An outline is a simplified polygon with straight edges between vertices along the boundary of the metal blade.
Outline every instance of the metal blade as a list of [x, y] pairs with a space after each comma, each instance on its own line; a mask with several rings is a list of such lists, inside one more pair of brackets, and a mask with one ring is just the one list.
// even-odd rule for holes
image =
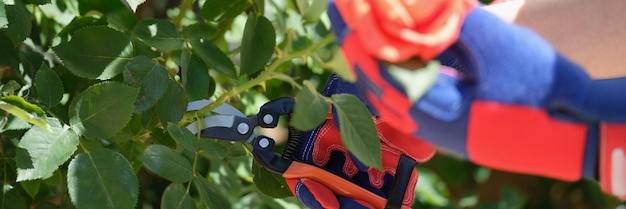
[[199, 101], [195, 101], [188, 103], [187, 110], [187, 111], [191, 111], [198, 110], [207, 105], [211, 103], [211, 101], [209, 100], [197, 100]]
[[[212, 110], [212, 112], [223, 115], [232, 115], [236, 116], [245, 117], [243, 113], [232, 106], [228, 104], [225, 103]], [[188, 103], [187, 111], [191, 111], [198, 110], [212, 103], [212, 101], [208, 100], [197, 100], [199, 101], [195, 101]]]
[[[201, 137], [222, 139], [226, 140], [237, 141], [248, 141], [251, 137], [256, 136], [254, 132], [258, 118], [255, 116], [249, 118], [230, 115], [212, 115], [204, 118], [204, 127], [198, 127], [198, 123], [195, 122], [187, 126], [191, 133], [197, 134], [199, 131]], [[200, 128], [200, 131], [197, 130]]]
[[[235, 119], [236, 116], [230, 115], [212, 115], [214, 116], [209, 116], [204, 118], [204, 125], [205, 126], [201, 127], [201, 130], [213, 127], [220, 127], [230, 129], [232, 130]], [[191, 131], [194, 135], [198, 133], [198, 122], [193, 122], [187, 126], [187, 129]]]

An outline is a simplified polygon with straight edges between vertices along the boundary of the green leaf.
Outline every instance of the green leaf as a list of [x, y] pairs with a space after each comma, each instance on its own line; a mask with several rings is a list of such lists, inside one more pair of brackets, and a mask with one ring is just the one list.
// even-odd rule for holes
[[51, 0], [25, 0], [25, 3], [28, 4], [44, 5], [45, 4], [51, 3]]
[[78, 135], [67, 126], [63, 125], [53, 117], [49, 119], [50, 128], [46, 130], [39, 127], [33, 127], [25, 133], [18, 144], [19, 149], [20, 147], [24, 151], [17, 151], [16, 160], [18, 163], [17, 174], [18, 172], [17, 181], [21, 181], [39, 179], [45, 179], [51, 177], [56, 169], [69, 159], [76, 150], [79, 143]]
[[151, 47], [139, 40], [135, 39], [132, 41], [133, 49], [135, 56], [145, 56], [151, 58], [158, 58], [162, 55], [160, 51], [156, 50], [152, 47]]
[[[157, 128], [150, 132], [150, 136], [153, 142], [153, 143], [163, 145], [168, 147], [172, 149], [176, 149], [177, 148], [177, 144], [175, 140], [168, 134], [166, 134], [164, 130], [160, 128]], [[156, 125], [158, 124], [152, 124], [152, 126]]]
[[258, 163], [254, 162], [252, 167], [252, 171], [254, 176], [253, 179], [254, 185], [263, 193], [274, 198], [283, 198], [293, 196], [285, 180], [282, 176], [274, 174], [261, 167]]
[[136, 12], [137, 7], [145, 2], [147, 0], [126, 0], [126, 1], [130, 7], [133, 12]]
[[32, 199], [36, 199], [35, 198], [39, 191], [41, 183], [42, 182], [38, 180], [35, 180], [31, 181], [24, 181], [20, 182], [20, 186], [27, 192]]
[[19, 54], [18, 52], [18, 48], [14, 45], [12, 41], [8, 36], [8, 35], [0, 30], [0, 50], [0, 61], [0, 65], [9, 66], [12, 68], [17, 68], [20, 62]]
[[183, 40], [180, 35], [179, 35], [175, 26], [171, 21], [160, 19], [147, 19], [138, 23], [135, 27], [133, 32], [136, 37], [148, 45], [162, 50], [168, 50], [168, 51], [181, 49], [183, 45]]
[[62, 173], [61, 170], [58, 170], [54, 172], [52, 177], [45, 179], [41, 182], [43, 183], [50, 186], [59, 185], [63, 183], [64, 183], [64, 178]]
[[1, 98], [0, 99], [0, 109], [1, 109], [19, 118], [20, 119], [40, 127], [44, 129], [50, 128], [45, 119], [45, 113], [37, 106], [27, 102], [23, 98], [16, 96], [6, 96]]
[[521, 192], [516, 189], [516, 188], [508, 186], [504, 186], [503, 188], [502, 186], [500, 193], [501, 199], [499, 203], [498, 202], [499, 208], [525, 208], [526, 203], [528, 198]]
[[170, 123], [169, 123], [167, 127], [168, 132], [173, 139], [178, 142], [181, 146], [190, 151], [195, 151], [199, 149], [199, 145], [197, 137], [188, 130], [187, 128], [183, 127], [179, 127], [174, 124]]
[[2, 29], [8, 27], [8, 21], [5, 6], [4, 1], [0, 1], [0, 29]]
[[124, 84], [112, 82], [105, 82], [91, 86], [74, 98], [69, 108], [70, 123], [78, 134], [93, 138], [100, 138], [104, 139], [112, 136], [124, 128], [131, 118], [134, 108], [133, 104], [138, 94], [138, 89]]
[[250, 13], [244, 29], [241, 48], [241, 74], [252, 74], [264, 68], [264, 67], [271, 57], [274, 51], [274, 48], [276, 44], [275, 38], [275, 32], [271, 22], [263, 16], [257, 16]]
[[183, 37], [187, 38], [188, 39], [201, 39], [210, 40], [214, 38], [218, 33], [218, 29], [215, 27], [211, 25], [204, 23], [197, 23], [183, 27], [183, 29], [181, 33]]
[[442, 207], [449, 205], [450, 201], [447, 196], [449, 192], [448, 192], [446, 184], [437, 174], [428, 168], [423, 168], [419, 167], [417, 168], [420, 178], [415, 189], [416, 197], [421, 202], [425, 202], [431, 205]]
[[12, 41], [14, 45], [18, 45], [22, 42], [28, 37], [31, 32], [32, 28], [32, 22], [31, 24], [30, 14], [21, 1], [22, 0], [14, 0], [14, 5], [5, 5], [6, 13], [6, 18], [8, 22], [7, 28], [3, 30]]
[[217, 47], [206, 39], [191, 39], [190, 42], [193, 48], [192, 49], [195, 55], [202, 59], [207, 65], [221, 73], [231, 77], [232, 78], [236, 78], [236, 72], [235, 67], [233, 63], [229, 57]]
[[[44, 57], [41, 52], [37, 52], [33, 51], [30, 47], [22, 47], [22, 49], [19, 56], [22, 62], [20, 67], [20, 71], [23, 70], [24, 76], [27, 76], [31, 78], [34, 78], [36, 74], [37, 70], [39, 70], [44, 61]], [[32, 84], [32, 81], [28, 81], [29, 84]], [[49, 35], [52, 36], [52, 34]]]
[[200, 14], [203, 17], [208, 20], [218, 22], [224, 20], [233, 19], [244, 11], [249, 5], [249, 1], [245, 0], [212, 0], [210, 1], [205, 1], [201, 9]]
[[[88, 16], [94, 14], [98, 14], [105, 17], [110, 26], [124, 32], [130, 32], [134, 27], [137, 23], [137, 18], [133, 12], [120, 0], [116, 0], [112, 1], [108, 0], [78, 0], [78, 9], [80, 14], [84, 16]], [[75, 3], [66, 2], [73, 11]], [[65, 2], [63, 1], [55, 1], [58, 2]]]
[[219, 142], [214, 139], [207, 139], [201, 138], [199, 142], [200, 150], [200, 155], [210, 159], [222, 159], [229, 155], [229, 148], [230, 148], [236, 147], [231, 144], [231, 146], [229, 147]]
[[216, 185], [209, 183], [205, 178], [200, 177], [193, 179], [193, 183], [198, 192], [199, 195], [207, 208], [211, 208], [230, 209], [231, 205], [226, 197], [219, 189]]
[[133, 169], [127, 159], [117, 152], [107, 149], [102, 149], [91, 152], [83, 153], [76, 156], [69, 164], [67, 175], [67, 180], [68, 192], [71, 200], [77, 208], [93, 208], [128, 209], [135, 208], [138, 198], [139, 188], [137, 176], [133, 173]]
[[376, 168], [382, 171], [381, 148], [377, 131], [371, 115], [366, 106], [362, 104], [358, 98], [349, 94], [336, 94], [331, 97], [338, 119], [340, 134], [342, 142], [347, 149], [358, 159], [367, 166]]
[[304, 85], [297, 95], [297, 101], [295, 105], [293, 115], [291, 121], [291, 125], [300, 130], [306, 131], [307, 130], [311, 130], [317, 127], [326, 120], [326, 117], [329, 110], [329, 105], [325, 98], [317, 93], [316, 89], [312, 83], [308, 81], [303, 82]]
[[298, 10], [298, 11], [301, 15], [305, 13], [309, 8], [310, 6], [308, 2], [310, 0], [295, 0], [296, 6]]
[[474, 179], [476, 182], [477, 183], [482, 184], [486, 182], [489, 178], [491, 176], [492, 170], [488, 168], [484, 167], [477, 167], [474, 172]]
[[132, 140], [121, 143], [116, 143], [117, 151], [121, 154], [126, 158], [128, 159], [132, 166], [135, 173], [139, 172], [139, 171], [143, 166], [143, 162], [140, 158], [141, 155], [147, 146], [147, 144], [142, 143], [139, 141], [135, 141]]
[[357, 81], [355, 76], [350, 69], [346, 61], [343, 53], [342, 50], [337, 50], [337, 51], [331, 60], [327, 63], [332, 70], [340, 77], [344, 80], [349, 82], [353, 82]]
[[440, 67], [441, 67], [438, 61], [430, 61], [424, 68], [420, 69], [405, 69], [395, 65], [388, 66], [388, 71], [395, 80], [403, 86], [406, 93], [411, 102], [417, 102], [430, 88], [435, 82], [438, 76]]
[[165, 146], [157, 144], [154, 144], [147, 147], [141, 157], [143, 161], [145, 166], [150, 170], [156, 174], [170, 181], [175, 182], [182, 183], [190, 181], [193, 176], [192, 166], [187, 159], [186, 159], [180, 154], [175, 152], [171, 149]]
[[168, 79], [167, 70], [161, 65], [152, 61], [150, 58], [142, 56], [138, 56], [127, 64], [123, 75], [125, 83], [135, 87], [139, 87], [139, 94], [136, 99], [136, 103], [135, 112], [142, 112], [147, 110], [154, 106], [157, 102], [166, 92]]
[[305, 22], [312, 23], [317, 22], [320, 20], [319, 19], [326, 10], [328, 4], [328, 0], [313, 0], [311, 4], [303, 11], [301, 11], [301, 12], [302, 17], [307, 21]]
[[100, 25], [105, 27], [108, 23], [105, 18], [101, 17], [100, 18], [89, 16], [77, 16], [79, 17], [74, 17], [70, 23], [64, 27], [63, 28], [56, 36], [61, 37], [62, 41], [65, 42], [69, 39], [69, 35], [73, 34], [76, 31], [85, 27], [92, 26]]
[[111, 28], [104, 26], [92, 26], [85, 27], [74, 32], [72, 39], [68, 42], [62, 43], [53, 48], [56, 53], [70, 71], [78, 76], [85, 78], [106, 80], [111, 78], [122, 72], [126, 63], [132, 56], [132, 45], [128, 36]]
[[179, 183], [172, 183], [164, 190], [161, 200], [161, 209], [187, 209], [196, 208], [195, 201], [191, 198], [183, 185]]
[[32, 126], [28, 123], [12, 115], [10, 115], [6, 117], [1, 119], [0, 122], [2, 124], [6, 124], [0, 130], [0, 132], [3, 132], [9, 130], [25, 130], [31, 128]]
[[253, 5], [255, 13], [260, 14], [264, 14], [265, 12], [265, 0], [253, 0]]
[[40, 98], [41, 102], [49, 106], [54, 106], [58, 104], [61, 100], [63, 96], [64, 91], [62, 82], [59, 76], [52, 70], [44, 64], [43, 64], [37, 72], [35, 79], [35, 86], [38, 94]]
[[6, 94], [12, 94], [21, 89], [22, 87], [18, 82], [14, 80], [11, 80], [6, 83], [0, 86], [0, 89], [1, 93]]
[[187, 100], [184, 93], [182, 88], [176, 81], [170, 80], [169, 83], [168, 88], [166, 92], [158, 103], [157, 106], [157, 113], [160, 120], [162, 124], [174, 123], [178, 123], [182, 118], [186, 110], [187, 104]]
[[26, 204], [26, 198], [22, 197], [20, 193], [17, 189], [12, 186], [7, 184], [3, 184], [0, 193], [0, 208], [5, 209], [24, 209], [28, 208]]
[[209, 94], [210, 87], [212, 80], [209, 74], [208, 70], [200, 58], [189, 53], [183, 51], [181, 58], [182, 81], [185, 91], [188, 96], [190, 101], [205, 99]]

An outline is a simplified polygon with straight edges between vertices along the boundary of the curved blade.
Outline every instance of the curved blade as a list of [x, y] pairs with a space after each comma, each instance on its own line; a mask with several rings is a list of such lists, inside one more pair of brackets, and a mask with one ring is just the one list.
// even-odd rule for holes
[[[213, 116], [205, 117], [204, 120], [204, 125], [200, 130], [213, 127], [220, 127], [229, 129], [233, 128], [233, 125], [235, 120], [235, 116], [229, 115], [215, 115]], [[194, 134], [198, 134], [198, 123], [197, 121], [188, 125], [187, 128], [189, 130]]]
[[[236, 116], [245, 117], [243, 113], [232, 106], [228, 104], [224, 103], [211, 111], [218, 114], [227, 115], [232, 115]], [[198, 110], [212, 103], [212, 101], [208, 100], [197, 100], [199, 101], [195, 101], [188, 103], [187, 110], [187, 111], [191, 111]]]

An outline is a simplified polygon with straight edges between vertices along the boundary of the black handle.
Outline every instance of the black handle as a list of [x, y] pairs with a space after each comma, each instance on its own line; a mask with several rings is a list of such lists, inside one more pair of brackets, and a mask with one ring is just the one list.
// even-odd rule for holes
[[403, 205], [402, 203], [404, 198], [407, 187], [412, 174], [415, 170], [415, 167], [419, 164], [415, 160], [403, 154], [400, 157], [396, 170], [390, 193], [387, 199], [387, 205], [384, 207], [387, 209], [400, 209]]

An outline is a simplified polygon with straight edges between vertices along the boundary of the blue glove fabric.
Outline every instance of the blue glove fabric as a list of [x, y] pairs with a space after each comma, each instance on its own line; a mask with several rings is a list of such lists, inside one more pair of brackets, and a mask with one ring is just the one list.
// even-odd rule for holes
[[[440, 75], [435, 85], [416, 106], [411, 113], [421, 127], [416, 135], [467, 157], [465, 145], [469, 107], [471, 101], [477, 99], [546, 109], [555, 118], [583, 123], [596, 124], [601, 121], [618, 122], [626, 122], [626, 94], [620, 89], [626, 86], [626, 78], [602, 80], [591, 80], [582, 69], [559, 54], [547, 43], [530, 31], [520, 27], [506, 23], [489, 13], [480, 9], [476, 9], [468, 15], [461, 32], [459, 41], [438, 58], [442, 63], [463, 72], [464, 78], [456, 78], [446, 75]], [[597, 130], [593, 124], [589, 131], [585, 155], [583, 172], [585, 176], [593, 177], [596, 171], [597, 153]]]
[[[412, 134], [445, 149], [453, 151], [468, 158], [468, 131], [471, 108], [476, 101], [481, 101], [517, 107], [525, 107], [529, 110], [543, 110], [553, 119], [567, 123], [586, 125], [582, 148], [584, 155], [581, 160], [582, 168], [580, 172], [586, 177], [595, 177], [598, 158], [598, 122], [626, 122], [626, 96], [620, 89], [626, 86], [626, 78], [603, 80], [592, 80], [579, 66], [563, 57], [545, 41], [530, 30], [503, 21], [492, 14], [480, 8], [476, 8], [468, 14], [463, 24], [458, 41], [437, 58], [444, 65], [457, 69], [458, 74], [441, 73], [435, 84], [423, 98], [415, 104], [408, 114], [420, 127]], [[350, 64], [359, 80], [351, 87], [356, 89], [356, 93], [376, 116], [380, 111], [364, 94], [364, 89], [379, 96], [377, 86], [360, 71], [360, 63]], [[338, 10], [331, 5], [329, 12], [333, 29], [341, 45], [350, 34], [350, 30], [342, 21]], [[387, 72], [384, 61], [377, 61], [381, 76], [397, 90], [403, 92], [403, 87]], [[526, 124], [518, 124], [522, 129]]]
[[[401, 154], [418, 162], [428, 161], [435, 153], [434, 147], [428, 143], [417, 139], [398, 131], [382, 120], [375, 118], [375, 122], [378, 134], [381, 141], [382, 171], [367, 167], [351, 154], [343, 145], [340, 138], [337, 122], [330, 117], [323, 125], [305, 134], [299, 150], [294, 156], [293, 160], [317, 166], [325, 170], [351, 182], [387, 200], [391, 194], [397, 167]], [[305, 205], [312, 208], [373, 208], [367, 201], [360, 201], [335, 195], [321, 184], [308, 179], [286, 179], [296, 197]], [[344, 81], [333, 75], [328, 81], [322, 94], [329, 97], [334, 94], [345, 93], [356, 93], [353, 84]], [[413, 168], [406, 173], [409, 180], [405, 191], [394, 191], [402, 195], [395, 204], [409, 205], [413, 202], [414, 191], [417, 181], [417, 172]], [[411, 146], [406, 146], [408, 141]]]

